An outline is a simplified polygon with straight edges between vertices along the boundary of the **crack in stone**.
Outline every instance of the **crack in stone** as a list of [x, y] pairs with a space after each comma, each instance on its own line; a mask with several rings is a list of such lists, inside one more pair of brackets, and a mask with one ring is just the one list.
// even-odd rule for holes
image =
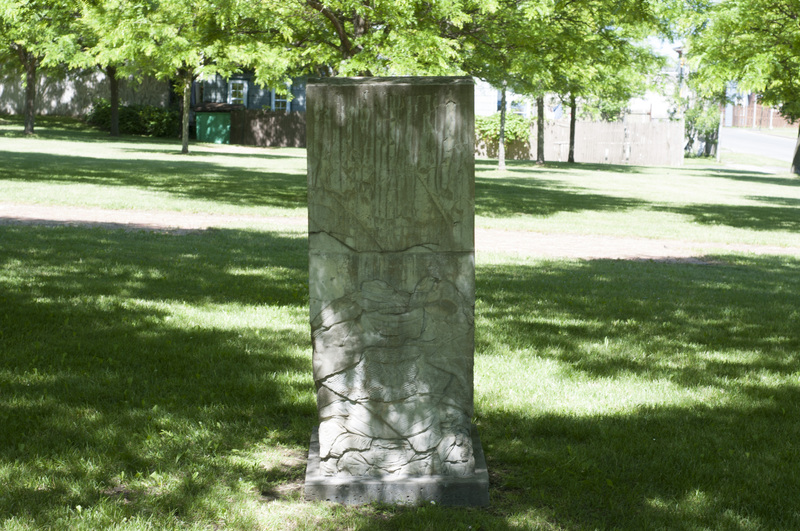
[[357, 254], [359, 253], [359, 251], [350, 246], [334, 235], [327, 231], [319, 230], [317, 231], [309, 231], [308, 235], [309, 239], [313, 236], [323, 235], [327, 236], [338, 243], [352, 253]]
[[348, 214], [350, 218], [356, 221], [373, 242], [379, 250], [384, 251], [377, 235], [373, 234], [373, 230], [368, 227], [355, 213], [350, 211], [347, 204], [344, 203], [339, 196], [338, 191], [331, 191], [323, 186], [323, 192], [328, 192], [335, 202], [338, 203], [342, 210]]

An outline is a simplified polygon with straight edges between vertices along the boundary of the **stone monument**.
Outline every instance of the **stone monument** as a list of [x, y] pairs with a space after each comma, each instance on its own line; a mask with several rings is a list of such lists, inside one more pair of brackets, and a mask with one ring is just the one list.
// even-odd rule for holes
[[305, 487], [307, 499], [353, 504], [372, 502], [407, 503], [433, 502], [454, 505], [483, 505], [488, 503], [488, 477], [478, 437], [473, 425], [474, 285], [474, 85], [470, 78], [336, 78], [310, 81], [307, 87], [307, 118], [310, 302], [314, 378], [317, 390], [319, 426], [312, 437]]

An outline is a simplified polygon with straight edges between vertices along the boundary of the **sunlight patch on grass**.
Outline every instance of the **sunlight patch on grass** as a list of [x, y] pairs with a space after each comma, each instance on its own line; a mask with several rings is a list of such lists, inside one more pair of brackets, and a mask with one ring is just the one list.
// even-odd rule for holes
[[484, 216], [476, 216], [476, 226], [484, 228], [545, 233], [603, 235], [622, 237], [635, 237], [655, 239], [683, 240], [692, 242], [729, 243], [756, 245], [767, 245], [800, 247], [800, 234], [792, 231], [759, 232], [744, 228], [728, 226], [723, 223], [702, 222], [693, 214], [684, 214], [665, 211], [642, 210], [618, 212], [588, 211], [581, 212], [562, 212], [538, 218], [522, 215], [505, 217], [500, 219]]
[[784, 174], [791, 175], [790, 172], [791, 163], [785, 160], [745, 153], [737, 153], [729, 151], [723, 148], [721, 156], [721, 160], [723, 164], [734, 164], [758, 167], [764, 167], [768, 169], [781, 169]]
[[724, 391], [711, 387], [698, 387], [690, 389], [664, 378], [649, 378], [645, 375], [622, 374], [611, 378], [594, 378], [575, 370], [571, 365], [547, 359], [509, 355], [501, 361], [480, 357], [476, 363], [476, 372], [482, 376], [475, 378], [477, 410], [500, 410], [533, 416], [551, 414], [591, 417], [600, 414], [634, 414], [643, 406], [667, 405], [674, 406], [689, 406], [695, 403], [719, 402], [724, 396]]
[[660, 513], [677, 525], [682, 521], [692, 521], [703, 522], [707, 525], [712, 525], [713, 520], [710, 515], [722, 513], [722, 517], [718, 522], [723, 524], [726, 528], [742, 530], [753, 530], [764, 529], [764, 525], [759, 518], [742, 514], [729, 510], [721, 510], [720, 506], [725, 504], [719, 500], [715, 499], [714, 495], [699, 489], [694, 489], [681, 495], [676, 499], [649, 499], [648, 503], [654, 511]]

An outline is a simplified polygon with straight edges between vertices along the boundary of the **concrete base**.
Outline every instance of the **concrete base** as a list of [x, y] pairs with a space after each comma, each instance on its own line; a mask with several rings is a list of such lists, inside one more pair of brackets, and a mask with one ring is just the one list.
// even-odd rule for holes
[[476, 427], [472, 426], [473, 451], [475, 460], [475, 475], [467, 477], [427, 476], [423, 477], [388, 477], [384, 478], [368, 477], [335, 477], [319, 475], [319, 448], [318, 429], [314, 428], [311, 439], [305, 482], [305, 499], [309, 501], [327, 501], [349, 505], [358, 505], [376, 502], [404, 505], [415, 505], [433, 502], [437, 504], [452, 506], [485, 506], [489, 504], [489, 481], [485, 458]]

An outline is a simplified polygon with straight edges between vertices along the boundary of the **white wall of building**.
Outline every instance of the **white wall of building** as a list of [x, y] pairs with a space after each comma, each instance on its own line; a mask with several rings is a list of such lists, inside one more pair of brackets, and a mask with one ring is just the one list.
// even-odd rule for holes
[[[37, 83], [36, 106], [36, 113], [42, 115], [81, 116], [88, 112], [94, 98], [110, 98], [109, 84], [104, 73], [95, 69], [94, 70], [74, 71], [61, 78], [40, 75]], [[122, 81], [120, 85], [120, 99], [123, 104], [146, 104], [164, 107], [168, 104], [170, 89], [167, 82], [147, 78], [141, 83]], [[22, 79], [17, 73], [0, 77], [0, 113], [19, 114], [23, 113], [25, 92]]]
[[486, 82], [475, 78], [475, 116], [487, 116], [497, 112], [498, 104], [498, 90]]

